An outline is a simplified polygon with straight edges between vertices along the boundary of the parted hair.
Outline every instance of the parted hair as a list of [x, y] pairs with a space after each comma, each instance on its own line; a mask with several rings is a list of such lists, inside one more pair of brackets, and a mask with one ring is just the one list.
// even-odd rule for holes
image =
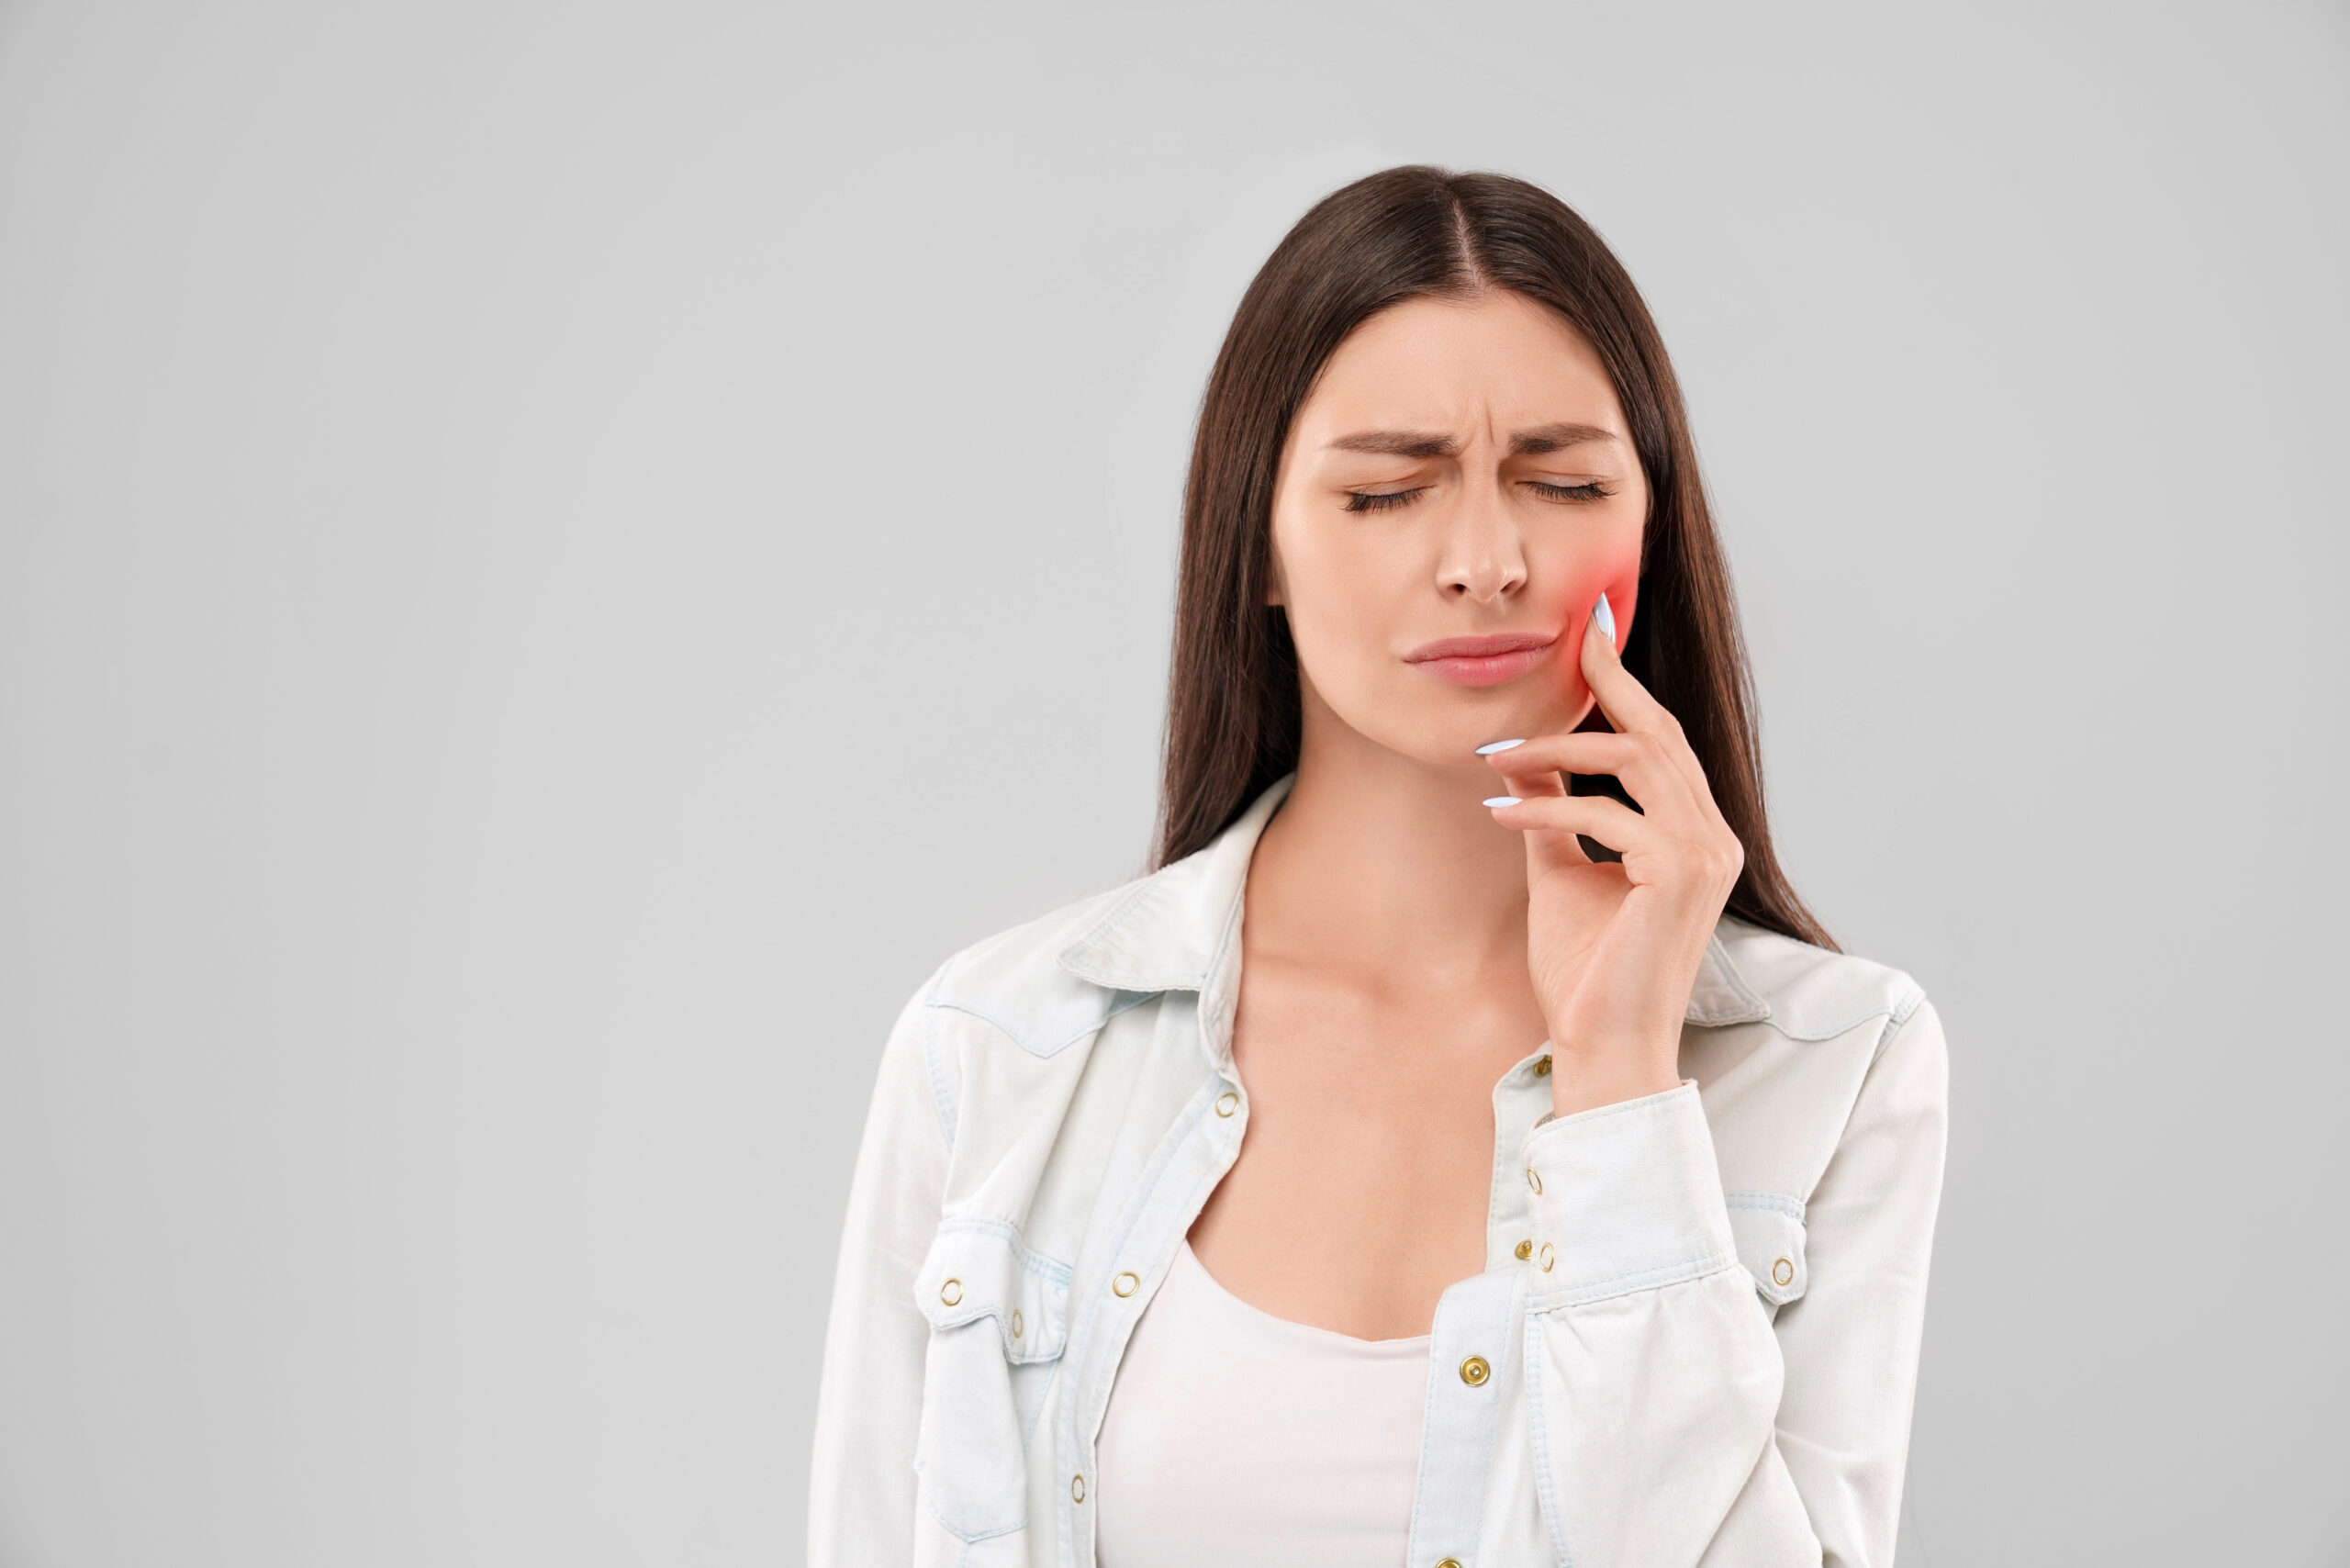
[[[1338, 344], [1369, 317], [1407, 299], [1509, 290], [1553, 308], [1591, 344], [1608, 371], [1648, 483], [1651, 501], [1641, 541], [1638, 612], [1621, 652], [1624, 666], [1678, 719], [1724, 817], [1744, 846], [1744, 868], [1725, 908], [1738, 918], [1835, 952], [1838, 946], [1793, 890], [1774, 855], [1766, 821], [1751, 679], [1730, 580], [1697, 465], [1682, 395], [1658, 330], [1628, 272], [1590, 225], [1554, 195], [1516, 176], [1414, 164], [1370, 174], [1322, 198], [1291, 229], [1249, 284], [1223, 341], [1202, 399], [1186, 484], [1158, 810], [1147, 868], [1157, 870], [1205, 846], [1299, 759], [1303, 713], [1297, 659], [1284, 610], [1265, 603], [1270, 567], [1271, 508], [1280, 460], [1292, 420]], [[1622, 794], [1615, 780], [1569, 775], [1574, 792]], [[1607, 727], [1595, 707], [1583, 729]]]

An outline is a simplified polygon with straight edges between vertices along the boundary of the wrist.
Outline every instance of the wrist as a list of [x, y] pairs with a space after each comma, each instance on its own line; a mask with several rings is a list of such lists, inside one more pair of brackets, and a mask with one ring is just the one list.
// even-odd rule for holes
[[1683, 1081], [1674, 1063], [1670, 1068], [1640, 1063], [1577, 1063], [1554, 1052], [1551, 1082], [1554, 1116], [1562, 1118], [1607, 1105], [1664, 1093], [1679, 1087]]

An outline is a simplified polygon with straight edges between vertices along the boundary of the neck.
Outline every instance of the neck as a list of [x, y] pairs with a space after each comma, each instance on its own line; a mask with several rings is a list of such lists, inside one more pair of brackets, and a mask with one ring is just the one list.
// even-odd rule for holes
[[1310, 689], [1296, 779], [1259, 840], [1249, 872], [1248, 904], [1252, 933], [1277, 933], [1281, 948], [1378, 982], [1409, 975], [1415, 987], [1476, 988], [1496, 976], [1521, 988], [1526, 982], [1528, 883], [1524, 834], [1498, 824], [1480, 801], [1508, 790], [1502, 777], [1473, 754], [1456, 766], [1428, 764], [1371, 742], [1323, 708]]

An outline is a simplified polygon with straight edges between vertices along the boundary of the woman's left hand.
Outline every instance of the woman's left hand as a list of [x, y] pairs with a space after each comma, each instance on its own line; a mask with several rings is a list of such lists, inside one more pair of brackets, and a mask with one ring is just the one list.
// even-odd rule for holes
[[[1485, 756], [1520, 801], [1492, 809], [1498, 823], [1524, 830], [1528, 859], [1529, 971], [1551, 1036], [1554, 1111], [1561, 1115], [1673, 1089], [1679, 1084], [1678, 1047], [1690, 991], [1718, 918], [1744, 867], [1744, 847], [1720, 813], [1679, 722], [1625, 667], [1596, 614], [1586, 621], [1579, 663], [1598, 706], [1617, 733], [1551, 734]], [[1641, 810], [1605, 797], [1568, 795], [1561, 772], [1614, 775]], [[1622, 863], [1593, 862], [1576, 842], [1579, 832], [1619, 852]]]

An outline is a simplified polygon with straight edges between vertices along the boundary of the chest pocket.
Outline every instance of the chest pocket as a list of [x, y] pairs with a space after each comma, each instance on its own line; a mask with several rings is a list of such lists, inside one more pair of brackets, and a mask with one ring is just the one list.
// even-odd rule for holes
[[1027, 1250], [1010, 1226], [992, 1221], [950, 1220], [943, 1224], [915, 1280], [916, 1301], [931, 1326], [915, 1454], [918, 1495], [928, 1517], [965, 1543], [1008, 1535], [1025, 1526], [1025, 1455], [1050, 1378], [1066, 1343], [1069, 1270], [1068, 1266]]
[[1758, 1192], [1737, 1192], [1725, 1194], [1735, 1247], [1740, 1263], [1754, 1280], [1759, 1295], [1773, 1311], [1803, 1295], [1807, 1281], [1805, 1244], [1804, 1206], [1801, 1200], [1786, 1194]]

